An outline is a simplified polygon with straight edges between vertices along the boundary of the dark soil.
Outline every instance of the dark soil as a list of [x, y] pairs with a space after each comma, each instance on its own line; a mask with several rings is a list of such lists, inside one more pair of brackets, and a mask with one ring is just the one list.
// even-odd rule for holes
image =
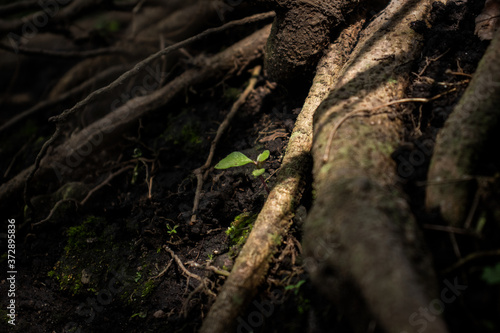
[[[69, 203], [63, 214], [31, 229], [30, 224], [43, 220], [50, 212], [51, 193], [58, 189], [55, 183], [43, 192], [33, 194], [41, 199], [38, 211], [24, 213], [23, 204], [8, 206], [2, 204], [2, 219], [15, 219], [18, 229], [16, 236], [16, 294], [17, 318], [15, 327], [8, 325], [4, 301], [0, 310], [2, 331], [27, 332], [196, 332], [214, 299], [209, 292], [198, 288], [200, 281], [186, 276], [164, 247], [172, 249], [189, 271], [212, 280], [214, 293], [223, 285], [225, 277], [203, 268], [208, 263], [221, 269], [230, 269], [240, 244], [227, 233], [228, 228], [238, 224], [242, 216], [251, 217], [258, 214], [268, 194], [259, 180], [252, 177], [250, 166], [224, 170], [211, 169], [204, 184], [196, 220], [192, 221], [192, 208], [197, 183], [193, 171], [204, 164], [217, 128], [248, 81], [250, 75], [244, 71], [240, 76], [191, 89], [160, 111], [146, 117], [112, 149], [100, 155], [100, 160], [80, 182], [97, 185], [130, 161], [137, 158], [134, 168], [117, 176], [106, 186], [95, 193], [84, 207], [77, 210]], [[494, 332], [500, 330], [500, 286], [487, 284], [482, 278], [484, 267], [495, 265], [491, 256], [449, 269], [459, 258], [454, 248], [459, 248], [461, 258], [473, 253], [498, 249], [499, 229], [493, 225], [486, 202], [484, 208], [487, 224], [482, 237], [428, 229], [428, 225], [442, 223], [437, 216], [425, 212], [423, 205], [426, 175], [436, 135], [467, 86], [468, 75], [473, 73], [488, 44], [474, 36], [474, 19], [481, 10], [482, 1], [476, 3], [456, 1], [445, 7], [434, 5], [431, 20], [436, 23], [430, 29], [425, 22], [415, 22], [413, 27], [426, 36], [426, 43], [421, 57], [413, 67], [413, 82], [408, 92], [409, 97], [431, 97], [444, 94], [433, 102], [417, 105], [411, 114], [407, 114], [407, 139], [393, 155], [399, 177], [432, 251], [442, 290], [453, 280], [466, 287], [455, 300], [445, 305], [444, 314], [451, 332]], [[313, 289], [301, 266], [300, 249], [301, 227], [313, 197], [309, 188], [289, 234], [271, 265], [270, 274], [248, 311], [238, 319], [239, 332], [349, 332], [348, 324]], [[285, 88], [272, 86], [262, 74], [256, 87], [238, 113], [217, 149], [214, 164], [233, 151], [240, 151], [253, 158], [266, 149], [271, 152], [265, 175], [268, 186], [272, 187], [291, 132], [307, 92], [289, 94]], [[2, 138], [0, 169], [6, 170], [20, 147], [18, 141], [29, 142], [29, 147], [18, 156], [10, 175], [15, 174], [33, 162], [36, 153], [53, 129], [42, 119], [35, 119], [23, 127], [29, 137]], [[0, 293], [4, 299], [10, 287], [3, 268], [0, 275]], [[498, 161], [491, 159], [485, 172], [499, 169]], [[6, 240], [2, 230], [1, 247], [7, 249]], [[153, 177], [150, 198], [147, 181]], [[3, 267], [8, 263], [5, 254], [2, 258]]]

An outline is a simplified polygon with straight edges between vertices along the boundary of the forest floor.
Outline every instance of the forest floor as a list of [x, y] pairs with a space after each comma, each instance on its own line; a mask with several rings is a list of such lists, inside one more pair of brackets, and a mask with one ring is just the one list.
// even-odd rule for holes
[[[198, 210], [194, 220], [192, 210], [197, 184], [193, 171], [204, 164], [218, 127], [250, 79], [249, 69], [262, 64], [261, 58], [236, 77], [194, 87], [184, 92], [160, 111], [143, 117], [139, 125], [112, 149], [99, 157], [102, 164], [87, 169], [92, 171], [64, 189], [75, 192], [82, 184], [104, 182], [112, 170], [129, 167], [127, 171], [117, 175], [92, 195], [83, 210], [67, 204], [63, 216], [29, 227], [47, 216], [49, 206], [54, 204], [54, 188], [36, 198], [37, 205], [46, 209], [30, 214], [23, 213], [23, 205], [2, 207], [2, 218], [15, 218], [18, 225], [16, 258], [17, 280], [16, 286], [17, 318], [15, 327], [9, 325], [6, 309], [2, 301], [0, 329], [17, 332], [196, 332], [225, 279], [224, 272], [229, 270], [267, 196], [267, 192], [260, 181], [252, 176], [250, 166], [221, 170], [211, 169], [203, 186]], [[415, 29], [424, 34], [426, 42], [420, 59], [413, 65], [412, 83], [407, 96], [429, 98], [442, 94], [431, 102], [416, 106], [412, 113], [404, 115], [407, 126], [406, 140], [393, 155], [401, 182], [431, 250], [442, 288], [457, 281], [456, 302], [446, 303], [444, 315], [451, 332], [493, 332], [500, 329], [500, 287], [483, 279], [484, 270], [495, 263], [488, 256], [453, 266], [468, 254], [495, 249], [500, 235], [488, 233], [488, 224], [482, 237], [451, 233], [438, 218], [424, 209], [425, 180], [436, 134], [458, 101], [488, 44], [474, 36], [474, 19], [481, 10], [481, 6], [464, 4], [432, 9], [439, 23], [429, 29], [424, 22], [415, 22]], [[316, 294], [301, 264], [301, 231], [305, 216], [313, 201], [314, 190], [308, 187], [294, 219], [294, 224], [271, 263], [269, 275], [247, 313], [238, 319], [239, 332], [349, 332], [345, 321], [336, 317], [337, 310], [322, 304], [321, 295]], [[268, 187], [272, 187], [297, 117], [308, 91], [290, 94], [285, 88], [269, 83], [261, 72], [255, 87], [232, 121], [228, 132], [217, 147], [214, 164], [232, 152], [239, 151], [254, 159], [264, 150], [271, 151], [264, 176]], [[29, 165], [52, 129], [44, 119], [34, 119], [25, 123], [15, 136], [1, 139], [1, 169], [6, 170], [19, 149], [18, 142], [32, 143], [20, 155], [11, 175]], [[9, 284], [4, 269], [0, 274], [0, 295], [8, 294]], [[493, 156], [487, 168], [498, 167], [498, 157]], [[208, 277], [208, 284], [204, 289], [198, 277]], [[172, 253], [184, 264], [179, 265]], [[8, 258], [2, 256], [2, 267]]]

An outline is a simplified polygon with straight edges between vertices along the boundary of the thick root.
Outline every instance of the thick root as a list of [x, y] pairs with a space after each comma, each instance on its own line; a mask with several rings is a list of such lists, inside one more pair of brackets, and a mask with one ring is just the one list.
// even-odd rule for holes
[[[420, 309], [428, 308], [435, 294], [433, 268], [415, 221], [405, 200], [396, 185], [395, 164], [390, 156], [402, 138], [402, 124], [385, 104], [404, 97], [408, 82], [409, 65], [420, 53], [422, 37], [410, 28], [410, 22], [424, 19], [428, 14], [430, 1], [392, 1], [382, 14], [374, 20], [366, 30], [330, 94], [316, 113], [314, 123], [315, 135], [313, 149], [315, 185], [317, 198], [305, 224], [304, 245], [307, 267], [314, 283], [350, 317], [355, 331], [365, 332], [372, 317], [388, 333], [416, 332], [421, 328], [414, 318]], [[447, 332], [446, 326], [440, 317], [426, 324], [426, 332]]]
[[457, 106], [447, 120], [444, 127], [438, 135], [428, 175], [429, 184], [426, 193], [426, 205], [428, 209], [438, 209], [445, 221], [452, 226], [462, 226], [468, 215], [477, 186], [477, 182], [474, 178], [478, 172], [477, 168], [481, 165], [480, 161], [483, 155], [491, 152], [488, 148], [490, 141], [495, 142], [494, 137], [498, 138], [498, 127], [500, 120], [500, 31], [497, 31], [495, 36], [478, 66], [477, 70], [471, 82]]

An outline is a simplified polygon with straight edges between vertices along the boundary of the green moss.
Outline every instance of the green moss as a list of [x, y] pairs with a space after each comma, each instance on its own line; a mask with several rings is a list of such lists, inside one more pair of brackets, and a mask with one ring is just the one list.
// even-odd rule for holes
[[187, 153], [191, 153], [195, 152], [201, 148], [201, 143], [203, 143], [201, 124], [190, 114], [193, 110], [183, 110], [178, 116], [168, 116], [166, 123], [168, 125], [165, 130], [155, 141], [155, 150], [160, 146], [177, 146], [176, 148]]
[[239, 97], [241, 94], [241, 93], [240, 89], [232, 87], [228, 87], [224, 89], [223, 96], [226, 101], [232, 103], [236, 101]]
[[77, 226], [71, 227], [67, 230], [67, 234], [68, 238], [67, 244], [64, 249], [67, 254], [74, 251], [79, 252], [87, 247], [88, 244], [93, 242], [96, 240], [97, 236], [96, 232], [98, 229], [105, 221], [102, 219], [91, 216], [86, 219], [82, 224]]
[[147, 313], [144, 311], [140, 311], [142, 312], [138, 312], [134, 314], [129, 318], [131, 319], [135, 318], [139, 318], [143, 319], [147, 317]]
[[60, 290], [65, 291], [71, 292], [73, 295], [78, 294], [82, 286], [81, 279], [81, 274], [77, 274], [76, 271], [72, 269], [73, 267], [66, 265], [59, 260], [55, 265], [53, 270], [48, 272], [48, 276], [55, 279], [59, 282]]
[[187, 143], [196, 145], [201, 143], [203, 141], [202, 140], [199, 133], [199, 128], [195, 124], [189, 123], [182, 128], [181, 134], [181, 138], [182, 142], [186, 142]]
[[242, 247], [245, 243], [253, 227], [253, 224], [257, 218], [258, 214], [253, 214], [246, 212], [235, 217], [234, 221], [232, 222], [230, 227], [226, 230], [226, 234], [229, 238], [230, 248], [230, 256], [237, 256]]
[[111, 33], [114, 33], [119, 31], [121, 27], [120, 22], [116, 20], [110, 20], [103, 18], [97, 22], [95, 26], [95, 30], [102, 35], [105, 36]]
[[281, 244], [282, 238], [279, 234], [274, 234], [271, 236], [272, 238], [273, 245], [274, 244], [278, 246]]
[[[154, 260], [151, 256], [157, 256], [156, 250], [145, 252], [127, 237], [125, 241], [121, 241], [120, 233], [127, 233], [127, 228], [121, 228], [118, 223], [111, 224], [103, 218], [90, 216], [78, 225], [68, 228], [66, 233], [67, 239], [63, 254], [47, 275], [58, 283], [61, 291], [84, 297], [95, 297], [104, 290], [113, 292], [113, 299], [117, 302], [131, 307], [133, 311], [138, 312], [137, 307], [141, 305], [143, 301], [153, 293], [157, 285], [157, 281], [152, 278], [158, 273], [150, 263]], [[131, 266], [128, 254], [136, 253], [140, 250], [140, 259]], [[110, 289], [109, 283], [115, 283], [116, 288]]]
[[143, 298], [149, 296], [156, 286], [156, 285], [153, 280], [152, 282], [151, 280], [143, 284], [143, 287], [141, 295]]
[[0, 309], [0, 317], [2, 322], [5, 323], [9, 323], [7, 322], [11, 319], [7, 316], [7, 312], [3, 307], [1, 308]]
[[53, 198], [55, 202], [56, 202], [62, 199], [68, 199], [72, 198], [76, 200], [81, 200], [88, 194], [88, 190], [85, 184], [78, 182], [70, 182], [65, 184], [54, 193]]
[[310, 308], [310, 300], [301, 295], [299, 295], [297, 302], [297, 311], [300, 312], [298, 313], [302, 315], [307, 314]]
[[[59, 284], [61, 290], [69, 292], [73, 295], [102, 289], [108, 279], [110, 271], [116, 270], [124, 264], [117, 261], [124, 246], [114, 243], [115, 238], [116, 228], [111, 225], [104, 219], [98, 217], [90, 216], [84, 220], [81, 224], [71, 227], [66, 231], [67, 239], [63, 255], [57, 262], [52, 270], [48, 272], [48, 276], [56, 280]], [[85, 277], [81, 277], [85, 272]]]

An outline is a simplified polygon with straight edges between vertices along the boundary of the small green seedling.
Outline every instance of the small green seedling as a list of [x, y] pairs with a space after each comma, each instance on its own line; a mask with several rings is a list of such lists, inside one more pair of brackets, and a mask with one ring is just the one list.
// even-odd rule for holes
[[297, 284], [293, 285], [289, 285], [285, 287], [285, 290], [293, 290], [296, 296], [298, 294], [300, 287], [300, 286], [306, 282], [305, 280], [300, 280]]
[[147, 314], [148, 313], [142, 312], [138, 312], [140, 313], [136, 313], [131, 316], [130, 319], [134, 319], [132, 318], [136, 317], [143, 319], [146, 318]]
[[250, 163], [254, 164], [255, 168], [252, 172], [252, 174], [255, 178], [259, 177], [267, 192], [269, 193], [269, 190], [262, 175], [264, 174], [265, 170], [262, 166], [269, 157], [270, 153], [268, 149], [259, 154], [255, 161], [249, 158], [241, 152], [234, 152], [230, 154], [223, 159], [216, 165], [215, 164], [215, 169], [227, 169], [229, 168], [243, 166]]
[[139, 175], [139, 166], [140, 168], [139, 159], [142, 157], [142, 152], [139, 148], [135, 148], [131, 158], [138, 159], [137, 163], [136, 161], [136, 166], [134, 167], [133, 174], [132, 178], [131, 183], [133, 186], [135, 184]]
[[489, 285], [493, 285], [500, 284], [500, 263], [497, 264], [497, 265], [489, 267], [485, 267], [483, 270], [482, 279], [488, 283]]
[[169, 224], [165, 225], [167, 226], [167, 233], [170, 235], [177, 234], [177, 231], [176, 230], [179, 225], [176, 225], [172, 228]]

